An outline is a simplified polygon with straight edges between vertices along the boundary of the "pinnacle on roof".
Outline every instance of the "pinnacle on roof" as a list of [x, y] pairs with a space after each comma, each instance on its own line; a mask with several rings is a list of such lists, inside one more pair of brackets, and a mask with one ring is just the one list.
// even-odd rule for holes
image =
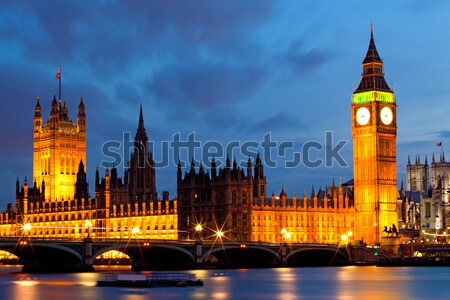
[[140, 104], [140, 108], [139, 123], [139, 127], [137, 128], [142, 129], [146, 130], [144, 128], [143, 112], [142, 109], [142, 104]]
[[364, 61], [363, 59], [363, 64], [369, 63], [372, 62], [382, 62], [382, 61], [377, 51], [374, 40], [373, 33], [373, 27], [371, 23], [371, 30], [370, 28], [371, 34], [368, 50], [366, 54]]

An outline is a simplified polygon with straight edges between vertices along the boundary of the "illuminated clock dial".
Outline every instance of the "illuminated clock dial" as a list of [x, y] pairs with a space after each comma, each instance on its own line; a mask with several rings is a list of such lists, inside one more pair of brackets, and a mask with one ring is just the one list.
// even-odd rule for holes
[[380, 112], [380, 117], [383, 124], [388, 125], [392, 123], [393, 119], [393, 115], [392, 110], [388, 107], [383, 107], [381, 111]]
[[358, 109], [356, 113], [356, 120], [359, 125], [367, 125], [370, 119], [370, 114], [369, 110], [365, 107], [362, 107]]

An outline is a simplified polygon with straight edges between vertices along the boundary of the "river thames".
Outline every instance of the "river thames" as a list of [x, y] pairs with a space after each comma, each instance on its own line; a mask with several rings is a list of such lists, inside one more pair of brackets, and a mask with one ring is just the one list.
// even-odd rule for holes
[[366, 300], [377, 299], [450, 299], [450, 267], [396, 267], [392, 268], [371, 266], [357, 267], [344, 267], [295, 268], [251, 269], [225, 270], [195, 270], [186, 272], [197, 274], [197, 278], [204, 280], [204, 287], [194, 287], [178, 288], [174, 287], [162, 288], [135, 288], [97, 287], [96, 282], [102, 273], [46, 274], [26, 274], [16, 273], [4, 267], [0, 275], [0, 299], [18, 300], [37, 299], [51, 300], [56, 299], [72, 300], [97, 299], [126, 299], [130, 300], [159, 299], [281, 299], [285, 300], [296, 299], [362, 299]]

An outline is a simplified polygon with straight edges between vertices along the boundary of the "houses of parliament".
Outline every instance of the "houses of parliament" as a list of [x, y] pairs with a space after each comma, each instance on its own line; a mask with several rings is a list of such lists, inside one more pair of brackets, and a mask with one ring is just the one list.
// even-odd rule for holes
[[213, 158], [209, 171], [193, 162], [188, 170], [183, 170], [180, 163], [176, 171], [177, 195], [172, 200], [165, 191], [160, 198], [156, 191], [156, 172], [152, 154], [149, 150], [142, 105], [139, 114], [133, 152], [129, 158], [129, 166], [120, 178], [117, 168], [107, 168], [102, 175], [98, 169], [95, 174], [95, 196], [90, 196], [85, 168], [86, 160], [86, 137], [88, 122], [85, 105], [80, 98], [76, 123], [70, 119], [66, 101], [53, 97], [48, 121], [43, 123], [43, 111], [38, 98], [34, 112], [33, 178], [29, 183], [25, 177], [22, 183], [17, 180], [15, 202], [8, 204], [6, 211], [0, 215], [0, 236], [21, 236], [25, 223], [29, 230], [27, 234], [33, 237], [78, 239], [88, 237], [106, 239], [214, 239], [217, 232], [221, 230], [225, 239], [240, 241], [339, 243], [342, 235], [348, 233], [352, 240], [360, 240], [371, 244], [380, 242], [383, 226], [398, 225], [398, 199], [396, 167], [396, 106], [394, 94], [384, 79], [383, 64], [377, 51], [372, 30], [369, 47], [362, 64], [363, 71], [360, 84], [354, 92], [350, 105], [354, 160], [354, 179], [347, 182], [331, 181], [329, 187], [316, 189], [312, 187], [310, 193], [288, 196], [282, 187], [277, 194], [267, 195], [264, 163], [260, 156], [249, 158], [245, 169], [227, 157], [224, 168], [218, 168]]

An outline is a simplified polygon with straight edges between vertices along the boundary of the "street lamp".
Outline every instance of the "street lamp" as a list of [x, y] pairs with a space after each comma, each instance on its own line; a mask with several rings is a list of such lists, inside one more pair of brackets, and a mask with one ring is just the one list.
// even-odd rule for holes
[[135, 235], [139, 233], [140, 231], [139, 227], [136, 226], [132, 228], [132, 234]]
[[219, 229], [216, 233], [216, 235], [218, 238], [222, 238], [224, 235], [224, 233], [220, 230]]
[[26, 223], [23, 225], [23, 229], [26, 233], [27, 232], [31, 230], [31, 224], [30, 223]]
[[195, 229], [198, 241], [199, 240], [201, 240], [201, 233], [203, 229], [202, 225], [201, 224], [197, 224], [195, 227]]
[[84, 225], [88, 233], [88, 239], [90, 236], [90, 232], [91, 228], [93, 225], [91, 221], [90, 220], [86, 220], [85, 223], [85, 225]]
[[281, 233], [283, 237], [283, 243], [287, 241], [286, 240], [290, 239], [292, 235], [290, 234], [292, 233], [288, 232], [286, 228], [282, 228]]

